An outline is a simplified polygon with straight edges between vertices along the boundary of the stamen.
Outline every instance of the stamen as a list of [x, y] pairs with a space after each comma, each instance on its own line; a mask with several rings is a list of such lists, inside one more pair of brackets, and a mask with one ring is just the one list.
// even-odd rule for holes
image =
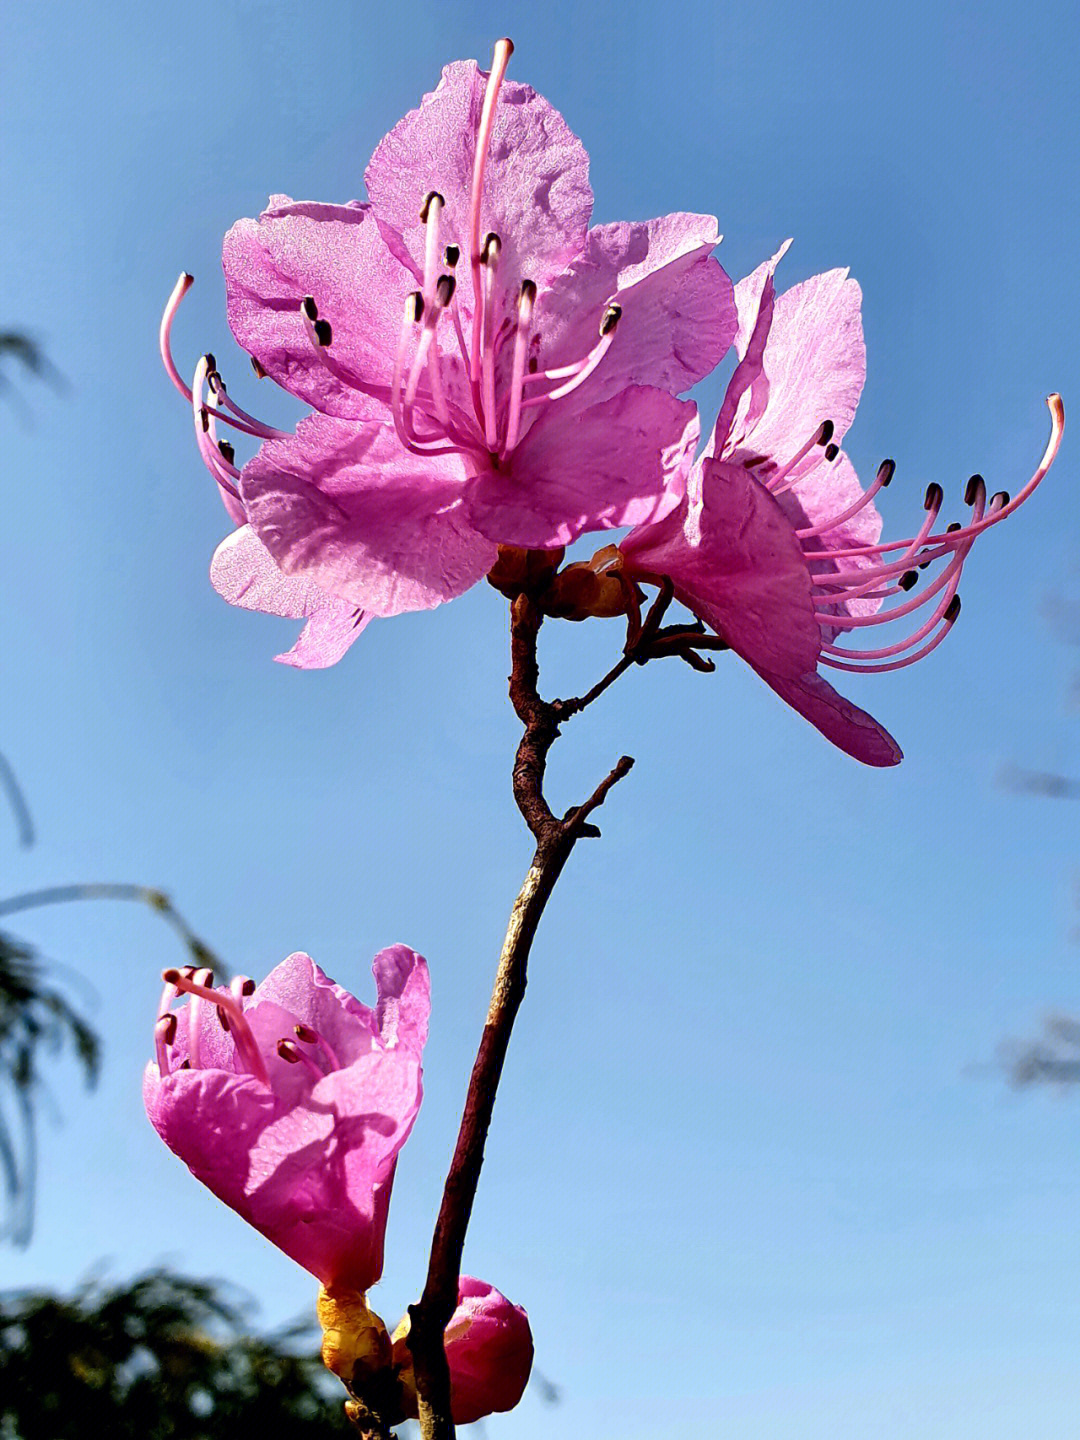
[[177, 1026], [177, 1020], [175, 1014], [170, 1013], [159, 1016], [155, 1024], [155, 1047], [157, 1067], [160, 1075], [164, 1077], [171, 1073], [168, 1051], [175, 1038]]
[[423, 291], [425, 301], [430, 304], [434, 298], [434, 290], [438, 265], [440, 219], [445, 203], [444, 197], [436, 191], [431, 191], [425, 198], [420, 213], [420, 221], [426, 225]]
[[[175, 968], [162, 971], [162, 978], [166, 985], [175, 986], [177, 990], [210, 1002], [226, 1012], [231, 1023], [233, 1039], [239, 1056], [250, 1073], [264, 1084], [269, 1084], [269, 1078], [264, 1061], [254, 1036], [239, 1005], [230, 994], [207, 988]], [[190, 1028], [194, 1017], [189, 1017]]]
[[[262, 438], [290, 438], [290, 432], [282, 430], [260, 421], [233, 401], [219, 372], [215, 369], [208, 372], [207, 381], [209, 387], [225, 405], [229, 411], [257, 431]], [[220, 417], [227, 420], [227, 416]]]
[[765, 478], [764, 482], [774, 495], [789, 487], [781, 484], [815, 446], [827, 446], [834, 432], [834, 424], [832, 420], [825, 420], [814, 435], [805, 443], [787, 463]]
[[229, 989], [232, 996], [239, 1008], [243, 1011], [243, 1000], [253, 994], [256, 988], [255, 982], [249, 977], [237, 975], [230, 983]]
[[297, 1024], [294, 1028], [294, 1032], [299, 1040], [306, 1044], [319, 1046], [325, 1054], [329, 1061], [333, 1070], [337, 1070], [342, 1067], [335, 1051], [321, 1034], [305, 1024]]
[[612, 305], [605, 310], [600, 327], [600, 339], [583, 361], [574, 366], [562, 367], [526, 377], [526, 380], [551, 378], [569, 373], [571, 378], [544, 395], [530, 397], [522, 402], [522, 408], [534, 407], [562, 398], [576, 389], [587, 380], [601, 362], [614, 340], [619, 320], [622, 312], [620, 306]]
[[821, 656], [821, 663], [833, 668], [851, 673], [884, 673], [904, 668], [926, 657], [942, 642], [949, 633], [960, 613], [961, 607], [960, 596], [955, 594], [944, 616], [944, 621], [936, 636], [917, 652], [902, 659], [883, 664], [857, 665], [837, 660], [825, 655]]
[[510, 402], [503, 453], [507, 454], [514, 449], [519, 437], [523, 388], [532, 315], [538, 289], [532, 281], [524, 280], [521, 286], [518, 305], [518, 316], [514, 342], [510, 388]]
[[470, 357], [470, 378], [475, 383], [480, 379], [481, 339], [484, 320], [481, 277], [480, 216], [483, 182], [494, 119], [495, 108], [500, 88], [514, 47], [509, 38], [502, 38], [495, 44], [491, 71], [488, 78], [477, 136], [469, 207], [468, 224], [471, 269], [473, 286], [473, 330]]
[[316, 1081], [325, 1078], [323, 1073], [315, 1063], [310, 1056], [299, 1050], [295, 1043], [286, 1038], [282, 1038], [278, 1042], [276, 1048], [277, 1053], [280, 1058], [290, 1064], [303, 1064]]
[[[879, 467], [874, 481], [864, 494], [853, 504], [828, 521], [809, 528], [797, 530], [796, 535], [799, 541], [815, 537], [835, 528], [852, 517], [869, 504], [880, 490], [888, 486], [895, 472], [895, 462], [886, 459]], [[825, 458], [830, 458], [827, 449]]]
[[446, 246], [444, 253], [444, 264], [446, 268], [451, 270], [455, 268], [460, 258], [460, 250], [458, 246], [454, 244], [450, 244]]
[[[193, 1069], [202, 1069], [201, 1056], [200, 1031], [204, 1007], [202, 998], [198, 993], [192, 992], [192, 998], [189, 1003], [188, 1032], [188, 1052]], [[202, 968], [195, 971], [190, 982], [204, 991], [208, 991], [213, 995], [213, 971], [207, 968]]]
[[181, 303], [194, 281], [190, 274], [182, 272], [171, 293], [162, 316], [159, 333], [159, 346], [162, 360], [168, 375], [177, 390], [190, 402], [192, 398], [192, 393], [179, 374], [171, 352], [171, 332], [173, 321]]
[[494, 291], [496, 271], [501, 250], [501, 240], [493, 233], [489, 233], [485, 240], [481, 257], [481, 280], [483, 292], [483, 316], [481, 360], [481, 388], [485, 442], [490, 450], [494, 450], [497, 444], [496, 411], [494, 375]]

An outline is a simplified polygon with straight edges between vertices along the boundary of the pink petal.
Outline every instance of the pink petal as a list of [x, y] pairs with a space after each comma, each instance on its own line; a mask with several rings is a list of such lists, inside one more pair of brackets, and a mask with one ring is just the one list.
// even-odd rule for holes
[[526, 1310], [513, 1304], [494, 1287], [464, 1275], [459, 1280], [459, 1301], [445, 1334], [445, 1348], [451, 1376], [451, 1406], [453, 1419], [457, 1425], [467, 1425], [488, 1415], [511, 1410], [519, 1403], [528, 1381], [533, 1361], [533, 1342]]
[[727, 641], [730, 647], [756, 668], [795, 678], [816, 667], [820, 651], [820, 631], [814, 616], [809, 571], [791, 525], [775, 498], [738, 464], [708, 459], [694, 469], [686, 502], [660, 524], [634, 530], [621, 544], [629, 573], [648, 578], [670, 576], [677, 597]]
[[[560, 114], [530, 87], [507, 79], [500, 89], [484, 180], [480, 233], [496, 232], [503, 242], [498, 278], [499, 312], [505, 314], [524, 277], [543, 287], [582, 250], [593, 200], [588, 180], [588, 156]], [[364, 175], [369, 196], [381, 219], [400, 234], [418, 272], [423, 266], [424, 228], [418, 217], [426, 194], [437, 190], [447, 202], [442, 218], [442, 241], [459, 244], [463, 258], [458, 268], [459, 301], [471, 310], [471, 281], [469, 275], [468, 217], [476, 139], [487, 77], [472, 60], [445, 66], [439, 86], [389, 132], [377, 147]]]
[[335, 664], [361, 633], [372, 617], [351, 603], [333, 597], [308, 580], [283, 574], [249, 525], [243, 525], [220, 543], [212, 560], [210, 575], [214, 588], [230, 603], [244, 609], [293, 618], [307, 618], [307, 623], [291, 650], [274, 658], [300, 668], [322, 668]]
[[419, 1056], [427, 1039], [430, 1008], [430, 979], [426, 962], [408, 947], [398, 944], [377, 953], [372, 965], [378, 990], [377, 1032], [383, 1045], [392, 1048], [399, 1044]]
[[513, 452], [508, 469], [482, 471], [466, 487], [466, 502], [470, 520], [481, 533], [500, 543], [535, 548], [552, 548], [570, 543], [583, 532], [646, 523], [664, 516], [678, 503], [698, 436], [697, 407], [655, 388], [631, 387], [605, 401], [573, 411], [565, 400], [552, 403]]
[[584, 254], [569, 267], [537, 305], [536, 326], [541, 338], [537, 359], [540, 369], [570, 364], [584, 356], [596, 344], [599, 322], [609, 302], [616, 301], [623, 309], [613, 345], [581, 392], [592, 402], [609, 397], [631, 384], [648, 384], [680, 394], [709, 373], [730, 347], [737, 325], [732, 283], [711, 253], [720, 240], [715, 217], [678, 213], [645, 222], [607, 224], [589, 230]]
[[386, 410], [369, 400], [366, 415], [347, 422], [316, 414], [303, 420], [292, 438], [267, 442], [243, 470], [240, 484], [250, 523], [278, 565], [289, 575], [300, 576], [372, 615], [383, 616], [430, 608], [465, 591], [485, 575], [496, 559], [496, 546], [476, 533], [466, 518], [461, 499], [465, 471], [458, 456], [416, 457], [402, 447]]
[[885, 767], [900, 764], [904, 754], [893, 737], [872, 717], [841, 695], [817, 673], [810, 672], [796, 679], [775, 675], [755, 666], [761, 676], [786, 703], [798, 711], [830, 741], [852, 757], [870, 766]]
[[[760, 408], [743, 398], [733, 429], [740, 446], [784, 465], [827, 419], [834, 423], [834, 441], [839, 444], [852, 422], [865, 378], [865, 353], [860, 312], [861, 289], [844, 268], [813, 277], [777, 297], [764, 355], [764, 373], [768, 383], [768, 404], [759, 416]], [[821, 458], [812, 452], [794, 474], [804, 476]]]
[[714, 455], [725, 456], [733, 447], [728, 442], [743, 396], [749, 397], [741, 408], [743, 417], [761, 415], [768, 401], [769, 385], [763, 370], [765, 349], [771, 327], [775, 303], [774, 272], [790, 245], [789, 239], [773, 257], [735, 287], [734, 296], [738, 318], [738, 331], [735, 341], [739, 362], [727, 387], [715, 426], [702, 458], [709, 458]]
[[[391, 253], [368, 206], [294, 202], [276, 195], [258, 220], [242, 219], [225, 236], [223, 255], [229, 323], [237, 340], [279, 384], [317, 409], [340, 417], [364, 413], [363, 398], [353, 387], [385, 398], [389, 392], [405, 297], [416, 281]], [[349, 377], [344, 381], [329, 368], [324, 357], [307, 336], [299, 306], [308, 294], [315, 299], [320, 316], [331, 325], [332, 341], [326, 354]]]

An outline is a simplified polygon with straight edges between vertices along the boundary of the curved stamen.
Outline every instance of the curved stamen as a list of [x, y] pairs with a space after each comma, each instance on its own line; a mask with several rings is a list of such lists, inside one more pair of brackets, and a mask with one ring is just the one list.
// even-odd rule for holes
[[457, 452], [458, 447], [449, 444], [429, 441], [412, 435], [403, 406], [403, 378], [406, 353], [415, 327], [421, 322], [424, 314], [424, 305], [422, 293], [416, 290], [406, 297], [401, 334], [394, 365], [391, 386], [391, 412], [398, 437], [405, 448], [416, 455], [427, 456]]
[[[176, 987], [179, 991], [210, 1002], [226, 1015], [230, 1023], [230, 1030], [240, 1058], [251, 1074], [265, 1084], [269, 1085], [269, 1078], [264, 1061], [255, 1038], [240, 1006], [230, 994], [213, 990], [199, 984], [175, 968], [162, 972], [163, 981]], [[192, 1022], [189, 1016], [189, 1027]]]
[[[600, 327], [600, 339], [583, 361], [573, 368], [573, 376], [549, 392], [522, 401], [522, 408], [532, 408], [563, 398], [581, 386], [597, 368], [613, 343], [622, 311], [619, 305], [610, 305], [604, 313]], [[555, 372], [547, 372], [548, 376]]]
[[[870, 597], [870, 588], [900, 572], [899, 589], [909, 589], [914, 580], [905, 585], [905, 576], [913, 573], [908, 568], [937, 520], [943, 500], [943, 493], [940, 486], [930, 485], [927, 490], [924, 504], [927, 514], [922, 526], [909, 547], [899, 558], [886, 566], [868, 567], [851, 571], [846, 576], [843, 572], [813, 577], [816, 584], [826, 584], [833, 588], [848, 586], [845, 594], [830, 597], [829, 604]], [[821, 552], [807, 554], [808, 563], [817, 560]]]
[[763, 482], [774, 494], [781, 493], [791, 485], [783, 483], [799, 463], [817, 446], [824, 447], [828, 445], [834, 432], [834, 422], [828, 419], [823, 422], [815, 433], [786, 463], [766, 477]]
[[440, 219], [445, 203], [444, 197], [438, 191], [431, 191], [425, 198], [420, 213], [420, 221], [425, 224], [425, 255], [423, 289], [425, 303], [430, 304], [434, 299], [436, 279], [438, 271]]
[[926, 657], [945, 639], [959, 615], [961, 607], [959, 595], [954, 595], [949, 607], [945, 612], [944, 621], [936, 636], [917, 652], [902, 659], [880, 664], [858, 665], [835, 659], [825, 655], [821, 656], [820, 663], [829, 667], [850, 673], [863, 674], [885, 673], [907, 667]]
[[[945, 546], [940, 554], [991, 527], [1012, 513], [1029, 498], [1050, 469], [1059, 450], [1064, 424], [1064, 410], [1061, 396], [1053, 392], [1046, 400], [1051, 416], [1051, 433], [1038, 466], [1029, 480], [1015, 497], [1009, 498], [1000, 492], [1005, 498], [1003, 502], [996, 505], [991, 501], [985, 518], [977, 525], [973, 524], [955, 531], [929, 536], [924, 543], [928, 546]], [[893, 551], [907, 548], [912, 543], [910, 538], [871, 546], [853, 547], [822, 554], [836, 560], [866, 556], [880, 556]]]
[[168, 1051], [175, 1039], [178, 1021], [174, 1013], [159, 1015], [155, 1023], [154, 1032], [156, 1061], [159, 1073], [163, 1077], [171, 1073], [170, 1061]]
[[[188, 1032], [188, 1055], [193, 1069], [201, 1069], [201, 1044], [200, 1033], [204, 1010], [203, 998], [200, 993], [192, 992], [192, 998], [189, 1003]], [[207, 968], [202, 968], [195, 971], [191, 977], [192, 984], [198, 987], [199, 991], [213, 993], [213, 971]]]
[[294, 1028], [297, 1039], [306, 1045], [317, 1046], [322, 1050], [328, 1059], [333, 1070], [341, 1069], [341, 1063], [335, 1051], [324, 1036], [306, 1024], [298, 1023]]
[[518, 305], [518, 315], [514, 341], [510, 387], [510, 398], [506, 432], [502, 454], [506, 454], [513, 450], [519, 438], [523, 387], [532, 316], [538, 288], [532, 281], [524, 280], [521, 286]]
[[885, 459], [879, 467], [874, 481], [864, 494], [854, 503], [827, 521], [811, 527], [797, 530], [796, 535], [800, 541], [818, 536], [835, 528], [854, 516], [870, 503], [880, 490], [888, 486], [895, 472], [895, 461]]
[[325, 1077], [323, 1072], [309, 1055], [300, 1050], [298, 1046], [291, 1039], [283, 1038], [277, 1042], [276, 1050], [279, 1057], [290, 1064], [302, 1063], [314, 1079], [318, 1082]]
[[[271, 439], [284, 438], [291, 438], [291, 432], [285, 431], [261, 421], [238, 405], [228, 393], [223, 379], [217, 369], [208, 373], [207, 382], [210, 389], [231, 413], [257, 430], [263, 438]], [[223, 415], [221, 419], [228, 419]]]
[[181, 303], [194, 281], [194, 277], [186, 272], [182, 272], [168, 299], [161, 320], [159, 332], [159, 346], [162, 360], [168, 375], [177, 390], [190, 402], [193, 394], [181, 377], [175, 364], [171, 351], [171, 332], [173, 321]]
[[474, 383], [479, 382], [484, 311], [481, 277], [480, 216], [483, 182], [498, 95], [514, 47], [512, 41], [504, 37], [496, 42], [484, 97], [475, 150], [468, 220], [468, 232], [473, 290], [473, 312], [472, 345], [470, 353], [470, 377]]

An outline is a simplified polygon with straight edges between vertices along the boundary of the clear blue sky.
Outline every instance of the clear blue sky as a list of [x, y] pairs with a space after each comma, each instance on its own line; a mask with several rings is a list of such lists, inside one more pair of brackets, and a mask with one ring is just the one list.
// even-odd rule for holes
[[[278, 4], [226, 0], [209, 7], [52, 3], [10, 8], [3, 43], [2, 323], [30, 326], [72, 382], [68, 397], [34, 389], [32, 429], [3, 407], [3, 745], [28, 791], [42, 838], [24, 855], [3, 833], [4, 892], [72, 879], [132, 879], [163, 885], [235, 967], [259, 974], [297, 947], [365, 996], [370, 954], [399, 939], [427, 953], [434, 973], [426, 1106], [400, 1164], [378, 1305], [392, 1321], [416, 1291], [506, 914], [529, 853], [508, 785], [516, 728], [507, 701], [503, 606], [485, 587], [434, 613], [374, 625], [335, 671], [307, 675], [271, 663], [291, 626], [227, 608], [205, 577], [226, 521], [154, 351], [159, 310], [181, 267], [198, 278], [176, 336], [185, 363], [212, 347], [243, 404], [256, 389], [224, 326], [220, 236], [273, 192], [340, 201], [357, 195], [372, 146], [455, 57], [486, 56], [502, 32], [517, 41], [512, 71], [558, 104], [591, 153], [598, 219], [642, 218], [677, 208], [716, 212], [726, 235], [720, 258], [737, 278], [794, 235], [785, 281], [845, 263], [864, 286], [870, 376], [848, 449], [865, 476], [884, 454], [899, 462], [885, 521], [900, 533], [933, 478], [955, 499], [972, 470], [1015, 492], [1042, 451], [1048, 389], [1080, 405], [1076, 78], [1080, 48], [1072, 5], [663, 4]], [[1033, 1029], [1047, 1007], [1080, 1007], [1080, 957], [1070, 941], [1076, 809], [1009, 793], [994, 782], [1002, 762], [1068, 767], [1077, 756], [1065, 697], [1074, 660], [1039, 615], [1048, 593], [1070, 584], [1080, 547], [1075, 448], [1069, 435], [1056, 471], [1031, 505], [975, 549], [957, 633], [926, 664], [845, 687], [894, 731], [908, 755], [898, 772], [865, 771], [832, 749], [729, 656], [710, 679], [673, 664], [631, 674], [559, 743], [551, 778], [557, 802], [577, 800], [624, 750], [639, 764], [603, 812], [604, 839], [577, 852], [547, 917], [500, 1099], [466, 1264], [530, 1308], [541, 1365], [565, 1390], [559, 1413], [530, 1398], [492, 1436], [720, 1434], [751, 1440], [1000, 1440], [1069, 1433], [1080, 1404], [1078, 1102], [1010, 1093], [989, 1065], [1000, 1037]], [[64, 1124], [43, 1133], [38, 1233], [25, 1254], [0, 1253], [0, 1282], [68, 1286], [102, 1259], [121, 1275], [162, 1258], [244, 1284], [276, 1321], [312, 1303], [313, 1282], [192, 1182], [144, 1121], [139, 1092], [162, 966], [177, 959], [172, 937], [151, 915], [117, 906], [36, 913], [22, 931], [93, 980], [107, 1063], [99, 1092], [85, 1099], [65, 1063], [53, 1081]], [[618, 627], [553, 627], [543, 647], [549, 694], [590, 684], [618, 650]]]

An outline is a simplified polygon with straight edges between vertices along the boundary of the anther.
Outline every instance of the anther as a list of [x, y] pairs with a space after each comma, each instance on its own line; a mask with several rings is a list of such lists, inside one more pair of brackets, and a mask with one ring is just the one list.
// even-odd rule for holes
[[598, 333], [603, 337], [612, 333], [618, 324], [622, 314], [622, 307], [616, 304], [611, 304], [605, 311], [601, 319]]
[[946, 527], [946, 533], [953, 533], [963, 528], [960, 522], [950, 522]]
[[444, 253], [444, 262], [448, 269], [452, 269], [456, 266], [460, 258], [460, 249], [457, 245], [451, 244], [446, 246]]
[[169, 968], [161, 972], [162, 981], [166, 984], [172, 985], [176, 985], [182, 977], [182, 972], [176, 968]]
[[233, 464], [235, 459], [235, 449], [227, 440], [219, 439], [217, 443], [218, 448], [222, 456], [229, 464]]
[[223, 1010], [217, 1007], [216, 1014], [223, 1030], [228, 1034], [230, 1027], [227, 1016]]
[[501, 238], [495, 232], [489, 232], [483, 243], [480, 256], [481, 262], [486, 265], [495, 263], [498, 259], [502, 246]]
[[298, 1023], [294, 1028], [294, 1032], [299, 1040], [307, 1044], [314, 1044], [318, 1042], [318, 1035], [312, 1028], [302, 1023]]
[[281, 1039], [277, 1044], [277, 1054], [284, 1060], [291, 1064], [297, 1064], [301, 1062], [301, 1056], [294, 1044], [286, 1039]]
[[205, 434], [209, 433], [210, 425], [210, 421], [208, 412], [205, 406], [200, 411], [200, 422], [203, 433]]
[[991, 508], [1001, 508], [1010, 503], [1010, 495], [1008, 491], [999, 491], [992, 496], [989, 503]]
[[835, 428], [834, 423], [831, 419], [823, 421], [816, 438], [816, 443], [821, 446], [825, 446], [831, 441]]
[[439, 277], [436, 287], [436, 299], [441, 308], [445, 309], [451, 303], [456, 287], [456, 277], [452, 274], [445, 274]]
[[941, 486], [935, 482], [928, 485], [924, 499], [924, 509], [929, 512], [940, 507], [943, 502], [943, 491]]
[[413, 323], [420, 323], [423, 317], [424, 307], [423, 292], [417, 291], [411, 295], [412, 307], [413, 311], [412, 316]]
[[887, 487], [890, 483], [895, 472], [895, 461], [891, 459], [886, 459], [880, 465], [877, 472], [877, 477], [880, 482], [882, 488]]
[[918, 573], [914, 570], [909, 570], [902, 575], [897, 583], [900, 589], [907, 591], [911, 590], [917, 583], [918, 579]]
[[169, 1012], [159, 1018], [157, 1025], [166, 1046], [171, 1046], [175, 1039], [177, 1028], [177, 1015], [173, 1012]]
[[982, 476], [977, 474], [970, 477], [965, 490], [964, 499], [964, 503], [969, 506], [973, 505], [981, 487], [983, 487], [985, 483]]
[[256, 987], [256, 982], [251, 979], [245, 979], [241, 987], [241, 994], [246, 997], [255, 993]]
[[204, 359], [207, 367], [208, 375], [208, 380], [210, 375], [215, 374], [217, 370], [216, 363], [216, 359], [212, 352], [206, 352]]
[[835, 443], [829, 443], [825, 449], [825, 457], [826, 461], [831, 462], [835, 460], [841, 448]]
[[961, 598], [957, 593], [951, 601], [944, 614], [944, 620], [950, 624], [954, 623], [961, 611]]
[[258, 379], [266, 378], [268, 373], [254, 355], [249, 357], [253, 371]]
[[318, 308], [313, 297], [309, 295], [303, 298], [301, 304], [301, 308], [305, 316], [313, 323], [318, 319]]
[[427, 223], [431, 205], [434, 201], [438, 201], [441, 206], [445, 206], [445, 199], [438, 191], [430, 191], [425, 197], [419, 214], [419, 218], [422, 223]]
[[528, 279], [524, 279], [521, 284], [519, 295], [520, 300], [526, 302], [530, 305], [534, 304], [537, 296], [537, 288], [536, 283]]
[[329, 347], [332, 341], [332, 328], [329, 322], [324, 319], [319, 319], [314, 321], [314, 334], [320, 345], [324, 348]]

